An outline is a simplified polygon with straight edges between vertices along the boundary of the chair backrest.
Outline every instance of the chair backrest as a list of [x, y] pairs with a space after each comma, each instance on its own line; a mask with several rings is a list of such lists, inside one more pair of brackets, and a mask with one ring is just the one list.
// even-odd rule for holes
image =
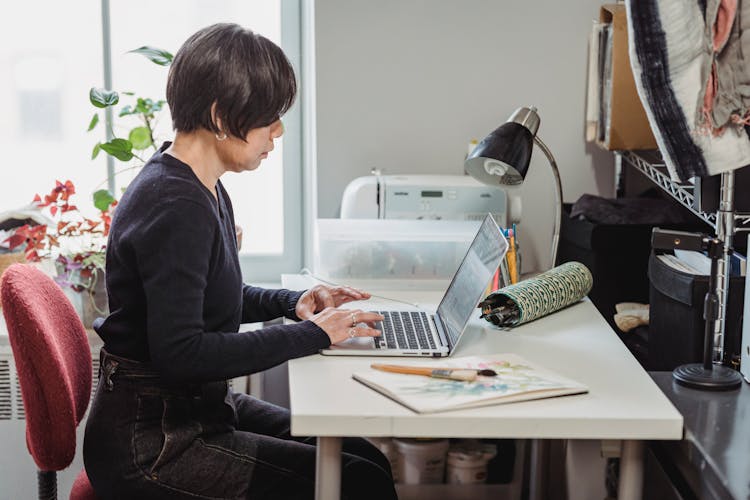
[[59, 286], [48, 276], [33, 266], [26, 264], [14, 264], [7, 268], [0, 279], [0, 297], [19, 379], [27, 422], [26, 439], [29, 451], [40, 470], [49, 471], [61, 470], [70, 465], [75, 453], [76, 443], [76, 429], [83, 417], [89, 402], [92, 380], [92, 367], [91, 354], [85, 328], [74, 308]]

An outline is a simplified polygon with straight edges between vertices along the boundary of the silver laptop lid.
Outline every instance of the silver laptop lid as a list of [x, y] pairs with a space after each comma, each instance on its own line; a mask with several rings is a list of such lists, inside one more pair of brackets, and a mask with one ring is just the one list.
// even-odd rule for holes
[[436, 313], [446, 333], [451, 349], [455, 346], [475, 310], [476, 306], [483, 297], [486, 288], [505, 255], [508, 248], [508, 243], [492, 217], [489, 213], [485, 218], [452, 280], [442, 300], [439, 305]]

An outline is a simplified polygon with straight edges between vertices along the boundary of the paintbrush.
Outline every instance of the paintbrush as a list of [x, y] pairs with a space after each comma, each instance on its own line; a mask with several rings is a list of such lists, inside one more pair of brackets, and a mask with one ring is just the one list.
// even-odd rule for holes
[[461, 381], [474, 381], [478, 375], [485, 376], [496, 376], [497, 374], [494, 370], [486, 369], [443, 368], [437, 368], [417, 366], [410, 366], [373, 363], [370, 368], [395, 373], [421, 375], [426, 376]]

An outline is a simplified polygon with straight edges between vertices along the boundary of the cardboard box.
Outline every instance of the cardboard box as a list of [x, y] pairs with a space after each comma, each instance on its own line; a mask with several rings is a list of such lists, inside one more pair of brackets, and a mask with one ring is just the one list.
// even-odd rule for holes
[[612, 48], [611, 75], [611, 92], [609, 113], [610, 119], [608, 142], [597, 140], [597, 144], [606, 149], [613, 150], [657, 149], [657, 144], [636, 88], [629, 57], [626, 9], [624, 4], [605, 4], [600, 7], [600, 21], [604, 23], [611, 23]]

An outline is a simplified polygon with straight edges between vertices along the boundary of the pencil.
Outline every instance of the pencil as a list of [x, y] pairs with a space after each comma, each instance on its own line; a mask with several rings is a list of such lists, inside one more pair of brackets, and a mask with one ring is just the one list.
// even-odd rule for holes
[[514, 284], [518, 282], [517, 268], [516, 263], [516, 259], [515, 240], [513, 230], [509, 230], [509, 248], [506, 255], [510, 277], [511, 283]]

